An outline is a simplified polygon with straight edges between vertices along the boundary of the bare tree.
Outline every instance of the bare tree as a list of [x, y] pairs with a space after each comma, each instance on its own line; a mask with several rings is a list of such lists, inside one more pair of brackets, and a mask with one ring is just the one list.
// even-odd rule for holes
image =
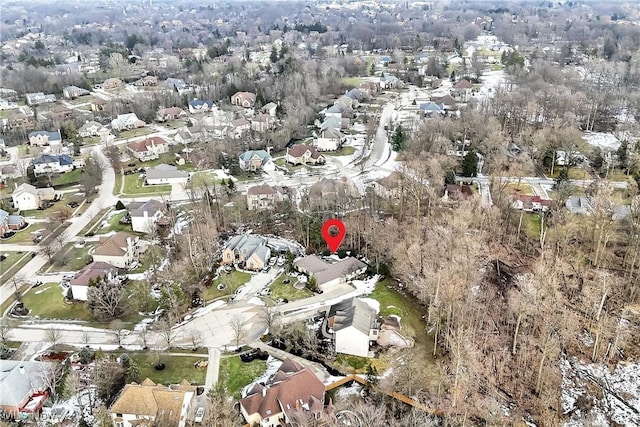
[[176, 337], [176, 331], [172, 327], [171, 323], [165, 320], [164, 320], [159, 323], [159, 332], [160, 336], [167, 346], [169, 350]]
[[236, 347], [240, 347], [240, 343], [247, 337], [247, 321], [240, 315], [237, 314], [231, 317], [228, 324], [231, 329], [233, 341]]
[[88, 303], [92, 310], [95, 317], [102, 319], [112, 319], [123, 313], [123, 306], [125, 298], [125, 293], [123, 288], [118, 284], [112, 284], [101, 278], [95, 285], [90, 285], [88, 292]]
[[9, 338], [10, 334], [10, 327], [6, 320], [7, 319], [0, 319], [0, 340], [2, 344], [5, 344], [6, 342]]
[[140, 338], [140, 340], [142, 344], [143, 350], [149, 349], [148, 348], [148, 332], [146, 328], [146, 327], [140, 330], [138, 334]]
[[46, 389], [50, 390], [51, 394], [56, 402], [58, 398], [58, 387], [63, 379], [65, 375], [65, 369], [63, 364], [58, 362], [49, 363], [40, 365], [37, 375], [44, 385]]
[[46, 329], [45, 336], [48, 342], [50, 342], [52, 347], [54, 347], [60, 342], [61, 336], [61, 332], [60, 330], [53, 327], [50, 327]]
[[199, 331], [195, 330], [193, 330], [189, 335], [189, 340], [191, 344], [193, 351], [197, 351], [200, 346], [203, 340], [201, 335]]
[[122, 347], [122, 340], [126, 332], [123, 330], [124, 324], [120, 319], [114, 319], [114, 320], [110, 322], [110, 329], [113, 331], [118, 347]]

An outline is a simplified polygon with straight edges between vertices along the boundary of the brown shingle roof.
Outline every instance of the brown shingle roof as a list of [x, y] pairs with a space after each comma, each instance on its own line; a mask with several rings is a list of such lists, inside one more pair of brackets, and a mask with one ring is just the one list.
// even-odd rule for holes
[[134, 151], [139, 152], [143, 152], [148, 151], [148, 147], [150, 147], [153, 143], [157, 146], [167, 144], [167, 141], [159, 137], [151, 137], [145, 139], [141, 141], [128, 143], [128, 148]]
[[95, 279], [106, 275], [112, 271], [117, 271], [114, 267], [109, 264], [105, 262], [93, 262], [86, 266], [78, 272], [74, 278], [70, 281], [70, 285], [75, 286], [86, 286], [91, 279]]
[[143, 383], [139, 385], [135, 383], [125, 385], [123, 390], [110, 409], [111, 413], [131, 414], [151, 417], [175, 424], [179, 423], [183, 402], [187, 398], [186, 391], [193, 392], [195, 389], [192, 385], [189, 390], [178, 390], [157, 385], [147, 378]]
[[267, 184], [260, 184], [262, 185], [258, 185], [250, 187], [247, 191], [249, 195], [255, 195], [274, 194], [278, 191], [277, 190]]
[[455, 83], [454, 88], [455, 89], [471, 89], [473, 86], [469, 81], [465, 79], [462, 79]]
[[110, 256], [121, 256], [126, 254], [127, 243], [127, 239], [134, 237], [124, 232], [120, 232], [108, 237], [103, 237], [99, 239], [100, 246], [97, 247], [94, 252], [95, 255]]
[[308, 145], [303, 144], [299, 144], [292, 147], [288, 149], [288, 154], [293, 157], [301, 157], [306, 151], [310, 151], [311, 155], [311, 158], [316, 159], [320, 156], [320, 154], [315, 147]]

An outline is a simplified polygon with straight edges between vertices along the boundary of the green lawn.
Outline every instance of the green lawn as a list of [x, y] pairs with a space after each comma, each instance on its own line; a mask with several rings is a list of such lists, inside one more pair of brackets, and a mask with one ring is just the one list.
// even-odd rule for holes
[[77, 168], [69, 172], [61, 174], [52, 180], [52, 183], [54, 187], [70, 185], [79, 183], [81, 181], [83, 173], [83, 168]]
[[171, 193], [171, 185], [155, 185], [149, 186], [145, 185], [143, 178], [139, 178], [138, 174], [132, 175], [124, 175], [124, 189], [123, 194], [167, 194]]
[[[32, 259], [29, 252], [8, 252], [0, 251], [0, 254], [7, 255], [7, 258], [0, 262], [0, 283], [3, 283], [8, 280], [18, 271]], [[1, 251], [1, 245], [0, 248]]]
[[342, 79], [342, 81], [344, 85], [353, 87], [358, 88], [363, 81], [363, 78], [359, 77], [347, 77]]
[[84, 247], [78, 248], [73, 245], [77, 244], [73, 242], [64, 246], [52, 259], [52, 264], [48, 271], [53, 272], [77, 271], [86, 266], [90, 251], [94, 248], [94, 243], [86, 243]]
[[33, 288], [21, 298], [25, 306], [31, 310], [29, 316], [38, 316], [45, 319], [58, 319], [91, 320], [91, 314], [84, 303], [80, 302], [69, 304], [65, 303], [63, 299], [62, 289], [58, 283], [46, 283], [37, 288]]
[[40, 234], [44, 237], [48, 234], [48, 231], [43, 227], [44, 223], [34, 223], [32, 222], [24, 229], [17, 232], [11, 237], [7, 239], [2, 239], [0, 242], [0, 251], [2, 243], [21, 244], [33, 244], [33, 239], [35, 235], [33, 232], [40, 230]]
[[155, 132], [155, 130], [151, 128], [144, 127], [142, 128], [134, 129], [120, 132], [117, 139], [119, 140], [131, 138], [150, 134]]
[[[192, 384], [203, 385], [205, 381], [207, 368], [195, 368], [194, 363], [200, 360], [207, 359], [207, 357], [187, 356], [168, 356], [161, 353], [153, 352], [137, 352], [133, 353], [129, 353], [130, 358], [135, 361], [140, 368], [141, 374], [140, 381], [149, 378], [156, 383], [166, 385], [179, 383], [183, 380], [186, 380]], [[164, 363], [166, 367], [160, 371], [154, 369], [155, 364], [159, 362]]]
[[[56, 202], [50, 207], [46, 209], [42, 209], [34, 210], [24, 211], [20, 213], [23, 217], [27, 218], [31, 217], [36, 218], [48, 218], [50, 217], [62, 209], [66, 210], [70, 210], [71, 215], [72, 211], [67, 205], [68, 201], [63, 198]], [[38, 225], [43, 225], [42, 223]]]
[[82, 139], [83, 146], [98, 145], [101, 141], [100, 137], [95, 136], [93, 137], [86, 137]]
[[214, 184], [220, 186], [221, 180], [217, 178], [215, 174], [211, 172], [202, 172], [197, 172], [192, 175], [191, 179], [191, 183], [194, 188], [200, 188], [206, 186], [212, 188]]
[[86, 235], [89, 233], [96, 233], [96, 227], [101, 224], [104, 218], [112, 208], [108, 207], [103, 209], [80, 231], [79, 235]]
[[355, 148], [351, 146], [343, 146], [339, 151], [322, 153], [322, 154], [333, 156], [346, 156], [351, 155], [355, 153]]
[[506, 193], [510, 194], [529, 195], [533, 196], [535, 194], [532, 187], [528, 184], [524, 183], [509, 183], [504, 187]]
[[258, 359], [248, 363], [242, 362], [238, 355], [232, 357], [222, 358], [220, 362], [219, 381], [225, 388], [228, 394], [232, 395], [236, 398], [240, 398], [240, 394], [243, 388], [252, 382], [266, 371], [266, 362]]
[[123, 211], [113, 215], [108, 219], [108, 226], [99, 228], [95, 230], [95, 234], [104, 234], [109, 233], [114, 231], [117, 232], [123, 231], [128, 232], [132, 232], [131, 224], [124, 224], [120, 223], [120, 220], [127, 215], [127, 211]]
[[[592, 179], [591, 175], [587, 171], [583, 169], [574, 167], [570, 167], [568, 170], [568, 175], [569, 179], [580, 180], [587, 179]], [[554, 179], [558, 177], [563, 167], [559, 167], [557, 166], [554, 170], [553, 174], [548, 173], [547, 176]]]
[[[275, 300], [280, 298], [287, 299], [289, 302], [310, 297], [315, 294], [306, 288], [299, 290], [293, 286], [297, 281], [297, 279], [282, 273], [270, 286], [271, 292], [270, 299]], [[290, 283], [284, 285], [283, 280], [290, 279]]]
[[523, 219], [523, 223], [524, 229], [527, 235], [533, 237], [537, 237], [540, 235], [541, 219], [540, 215], [537, 213], [524, 213]]
[[[251, 276], [249, 273], [241, 272], [235, 270], [230, 273], [221, 273], [219, 277], [212, 282], [211, 286], [205, 289], [203, 296], [206, 302], [207, 301], [228, 295], [232, 295], [238, 288], [246, 283], [250, 280]], [[225, 290], [218, 290], [217, 287], [221, 283], [226, 285]]]
[[18, 148], [18, 152], [20, 157], [26, 157], [24, 156], [34, 157], [39, 155], [43, 153], [43, 149], [42, 147], [25, 145], [19, 145]]

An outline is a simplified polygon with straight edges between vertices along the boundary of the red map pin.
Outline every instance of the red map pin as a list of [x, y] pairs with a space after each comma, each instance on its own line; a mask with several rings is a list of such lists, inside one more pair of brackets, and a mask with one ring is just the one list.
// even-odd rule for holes
[[[343, 241], [346, 234], [346, 228], [343, 222], [338, 219], [333, 218], [326, 221], [325, 222], [322, 227], [322, 234], [331, 252], [335, 253], [340, 246]], [[331, 229], [333, 228], [337, 229], [337, 233]]]

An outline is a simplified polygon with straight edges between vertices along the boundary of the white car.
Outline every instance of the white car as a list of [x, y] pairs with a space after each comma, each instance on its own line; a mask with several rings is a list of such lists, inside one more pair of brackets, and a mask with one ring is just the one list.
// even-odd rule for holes
[[194, 422], [198, 423], [202, 423], [204, 417], [204, 413], [205, 411], [204, 407], [198, 407], [195, 413]]

